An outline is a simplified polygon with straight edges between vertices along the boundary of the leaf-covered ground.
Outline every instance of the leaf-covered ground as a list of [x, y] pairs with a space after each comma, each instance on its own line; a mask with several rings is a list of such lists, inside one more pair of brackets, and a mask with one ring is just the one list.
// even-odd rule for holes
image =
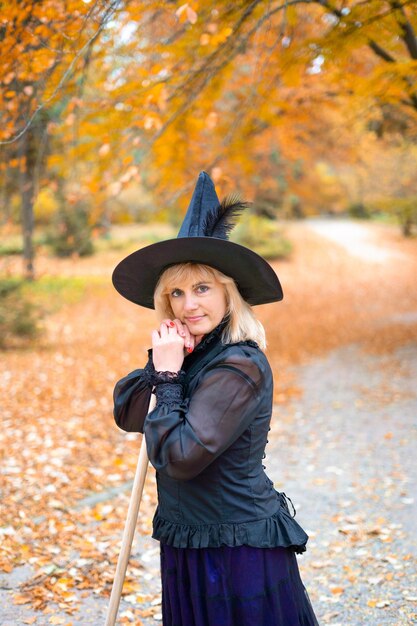
[[[297, 518], [310, 534], [309, 552], [299, 558], [303, 578], [321, 623], [347, 625], [416, 624], [416, 546], [412, 521], [416, 519], [414, 454], [416, 433], [417, 250], [415, 240], [404, 241], [393, 228], [380, 225], [361, 225], [344, 243], [343, 232], [335, 235], [332, 225], [294, 224], [287, 228], [295, 248], [291, 259], [275, 266], [284, 286], [285, 299], [282, 303], [258, 308], [269, 339], [268, 354], [276, 375], [275, 414], [267, 458], [268, 468], [277, 488], [291, 496], [297, 509]], [[4, 611], [3, 626], [19, 624], [102, 624], [116, 563], [141, 436], [124, 434], [113, 425], [111, 393], [116, 379], [144, 363], [154, 314], [124, 301], [110, 286], [111, 270], [124, 252], [105, 252], [91, 259], [59, 261], [39, 258], [39, 273], [46, 275], [95, 277], [80, 301], [63, 306], [46, 320], [46, 336], [31, 348], [5, 351], [0, 363], [2, 471], [0, 574], [0, 598]], [[137, 537], [125, 584], [119, 623], [160, 624], [158, 550], [149, 535], [155, 502], [154, 476], [149, 470]]]

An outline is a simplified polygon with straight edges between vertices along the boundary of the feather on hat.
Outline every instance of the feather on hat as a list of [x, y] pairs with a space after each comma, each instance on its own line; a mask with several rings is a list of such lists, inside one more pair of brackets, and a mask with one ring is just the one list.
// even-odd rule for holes
[[134, 252], [121, 261], [115, 268], [112, 278], [116, 290], [127, 299], [139, 305], [149, 308], [154, 308], [154, 292], [160, 276], [167, 267], [180, 263], [193, 262], [211, 266], [234, 279], [243, 298], [251, 305], [262, 304], [282, 300], [283, 294], [279, 279], [269, 264], [259, 255], [248, 248], [229, 241], [228, 237], [234, 226], [234, 221], [249, 204], [240, 201], [234, 194], [219, 203], [213, 182], [206, 172], [201, 171], [190, 204], [179, 232], [177, 238], [152, 244]]

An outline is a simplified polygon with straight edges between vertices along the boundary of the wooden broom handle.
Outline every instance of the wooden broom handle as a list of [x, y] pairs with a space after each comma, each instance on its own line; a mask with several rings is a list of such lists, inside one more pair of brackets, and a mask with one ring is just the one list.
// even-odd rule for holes
[[[113, 584], [106, 619], [105, 626], [114, 626], [116, 622], [122, 591], [136, 526], [146, 475], [148, 464], [148, 459], [146, 446], [145, 435], [143, 435], [129, 504], [128, 511], [123, 534], [121, 547], [119, 555]], [[149, 406], [148, 412], [152, 411], [156, 402], [156, 397], [152, 394]]]

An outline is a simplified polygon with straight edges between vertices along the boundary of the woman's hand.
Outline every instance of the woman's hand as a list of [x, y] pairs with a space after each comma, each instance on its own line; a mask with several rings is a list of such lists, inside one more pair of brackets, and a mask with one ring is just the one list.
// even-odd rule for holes
[[171, 320], [167, 319], [162, 321], [160, 329], [152, 332], [153, 362], [156, 371], [165, 371], [176, 372], [180, 370], [183, 362], [185, 353], [184, 350], [191, 353], [195, 345], [195, 340], [194, 336], [190, 334], [189, 329], [179, 319]]

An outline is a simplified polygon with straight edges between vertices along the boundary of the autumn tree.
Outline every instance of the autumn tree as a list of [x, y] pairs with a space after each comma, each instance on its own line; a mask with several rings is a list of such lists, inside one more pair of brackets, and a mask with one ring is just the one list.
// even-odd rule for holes
[[[91, 199], [92, 220], [108, 219], [123, 187], [136, 181], [153, 191], [160, 206], [180, 205], [199, 169], [209, 169], [222, 193], [239, 186], [248, 198], [269, 194], [288, 203], [289, 198], [298, 212], [312, 202], [305, 188], [314, 187], [314, 162], [342, 152], [334, 130], [340, 128], [341, 144], [358, 115], [366, 132], [414, 140], [417, 116], [416, 75], [417, 46], [415, 32], [417, 22], [416, 1], [398, 1], [256, 0], [232, 3], [221, 0], [189, 3], [133, 0], [109, 2], [22, 2], [7, 7], [7, 21], [3, 21], [0, 51], [4, 60], [2, 132], [4, 159], [19, 167], [28, 274], [32, 273], [30, 244], [32, 228], [30, 219], [36, 184], [43, 166], [62, 182], [64, 200], [69, 206]], [[343, 157], [354, 164], [358, 149], [350, 142]], [[344, 120], [338, 126], [333, 123], [335, 110]]]
[[3, 176], [18, 190], [20, 197], [24, 247], [25, 270], [27, 277], [33, 278], [33, 229], [34, 225], [33, 206], [39, 180], [45, 168], [49, 144], [49, 127], [59, 119], [60, 107], [56, 105], [57, 101], [63, 103], [70, 93], [74, 93], [89, 62], [92, 47], [104, 26], [114, 14], [116, 2], [94, 2], [92, 6], [79, 0], [60, 2], [19, 0], [8, 4], [4, 11], [0, 32], [0, 53], [2, 60], [1, 94], [2, 122], [0, 132]]
[[[156, 189], [161, 203], [185, 196], [192, 179], [189, 169], [211, 168], [220, 188], [226, 190], [240, 183], [244, 192], [255, 195], [259, 168], [259, 152], [270, 146], [270, 156], [279, 151], [279, 164], [291, 185], [311, 171], [311, 162], [321, 153], [334, 149], [334, 140], [325, 128], [334, 108], [341, 110], [348, 130], [358, 115], [378, 133], [393, 133], [392, 120], [399, 114], [406, 123], [401, 133], [413, 134], [416, 120], [413, 91], [415, 72], [413, 40], [416, 20], [415, 2], [396, 3], [379, 1], [361, 2], [268, 2], [259, 0], [234, 4], [220, 1], [200, 4], [126, 2], [114, 28], [106, 32], [106, 47], [114, 52], [116, 72], [104, 71], [104, 89], [95, 88], [81, 113], [78, 128], [82, 128], [85, 112], [88, 132], [103, 159], [88, 183], [96, 187], [107, 179], [107, 187], [115, 195], [128, 182], [141, 174], [150, 188]], [[116, 153], [124, 159], [119, 174], [114, 159], [108, 167], [102, 161]], [[91, 115], [89, 110], [98, 108], [109, 113], [110, 124]], [[97, 72], [103, 71], [108, 57], [97, 57]], [[100, 131], [101, 120], [106, 124], [104, 132]], [[224, 174], [227, 161], [228, 179]], [[351, 147], [349, 158], [355, 158]]]

